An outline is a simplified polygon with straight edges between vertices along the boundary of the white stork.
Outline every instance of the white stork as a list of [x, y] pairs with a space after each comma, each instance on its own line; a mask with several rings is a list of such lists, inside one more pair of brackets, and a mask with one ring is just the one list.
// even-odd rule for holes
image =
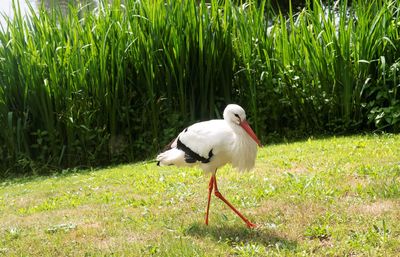
[[257, 145], [261, 146], [260, 142], [246, 120], [246, 115], [244, 109], [238, 105], [234, 104], [230, 104], [226, 106], [223, 115], [224, 119], [217, 119], [196, 123], [186, 128], [168, 145], [166, 150], [157, 156], [158, 165], [162, 166], [167, 165], [186, 166], [199, 165], [206, 172], [212, 173], [209, 185], [208, 199], [205, 222], [208, 226], [209, 209], [212, 191], [214, 190], [215, 195], [228, 205], [247, 225], [250, 229], [256, 226], [245, 217], [230, 203], [225, 199], [219, 191], [217, 186], [216, 173], [217, 169], [225, 164], [230, 163], [240, 171], [249, 170], [254, 167], [257, 151]]

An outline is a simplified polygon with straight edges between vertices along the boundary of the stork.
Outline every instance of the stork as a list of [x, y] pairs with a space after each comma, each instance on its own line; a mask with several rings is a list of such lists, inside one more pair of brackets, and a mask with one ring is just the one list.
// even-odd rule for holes
[[196, 123], [186, 128], [166, 147], [165, 151], [159, 154], [156, 158], [159, 166], [171, 165], [182, 166], [189, 166], [198, 165], [206, 172], [210, 173], [211, 176], [208, 187], [208, 200], [205, 220], [205, 224], [208, 225], [210, 203], [213, 190], [215, 195], [231, 208], [246, 224], [249, 228], [253, 228], [257, 226], [252, 223], [235, 208], [218, 190], [216, 175], [217, 169], [229, 163], [240, 171], [249, 170], [254, 167], [257, 151], [257, 145], [261, 146], [261, 143], [246, 120], [246, 115], [244, 109], [238, 105], [234, 104], [230, 104], [226, 106], [223, 115], [223, 119], [217, 119]]

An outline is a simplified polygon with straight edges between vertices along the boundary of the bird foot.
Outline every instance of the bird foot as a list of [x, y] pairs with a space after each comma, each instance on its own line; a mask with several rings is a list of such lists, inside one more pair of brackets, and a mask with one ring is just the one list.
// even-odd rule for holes
[[258, 226], [255, 224], [250, 222], [246, 222], [247, 227], [253, 229], [257, 228]]

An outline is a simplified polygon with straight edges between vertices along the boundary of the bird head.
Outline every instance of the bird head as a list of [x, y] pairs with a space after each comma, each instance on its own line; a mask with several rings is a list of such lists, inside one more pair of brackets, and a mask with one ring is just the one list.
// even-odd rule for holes
[[248, 123], [246, 119], [246, 114], [243, 108], [240, 106], [236, 104], [230, 104], [226, 106], [226, 107], [223, 114], [224, 120], [228, 122], [229, 123], [242, 127], [247, 133], [260, 147], [262, 146], [260, 141]]

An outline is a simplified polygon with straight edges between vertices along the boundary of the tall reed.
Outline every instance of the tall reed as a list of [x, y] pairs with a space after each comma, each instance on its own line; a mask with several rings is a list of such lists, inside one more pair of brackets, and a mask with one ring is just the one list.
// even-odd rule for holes
[[251, 122], [264, 140], [268, 142], [271, 133], [289, 136], [308, 133], [341, 132], [364, 128], [384, 128], [394, 131], [400, 127], [400, 108], [398, 86], [400, 80], [399, 29], [399, 4], [393, 0], [352, 1], [350, 7], [344, 0], [335, 8], [322, 7], [318, 1], [308, 1], [306, 7], [296, 13], [274, 13], [268, 1], [248, 1], [241, 5], [226, 1], [173, 1], [156, 0], [152, 1], [114, 1], [114, 5], [100, 4], [98, 12], [84, 13], [71, 5], [66, 15], [58, 10], [50, 12], [43, 8], [36, 12], [32, 9], [30, 19], [24, 19], [15, 5], [15, 19], [8, 21], [8, 28], [0, 34], [0, 105], [0, 151], [2, 175], [11, 172], [38, 171], [44, 164], [51, 167], [90, 166], [148, 158], [190, 122], [221, 116], [221, 112], [227, 103], [236, 102], [245, 107]]

